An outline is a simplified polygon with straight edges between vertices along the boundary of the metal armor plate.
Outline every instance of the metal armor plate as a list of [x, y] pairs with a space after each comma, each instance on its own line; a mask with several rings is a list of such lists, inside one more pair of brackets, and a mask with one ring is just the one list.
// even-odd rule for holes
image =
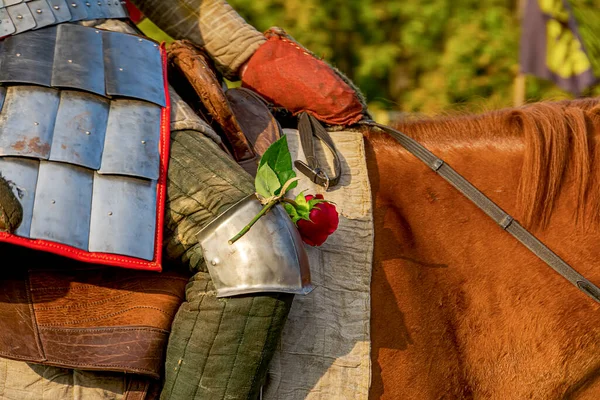
[[[12, 86], [8, 88], [5, 103], [0, 116], [0, 156], [23, 156], [44, 159], [49, 157], [56, 113], [59, 105], [59, 93], [56, 89], [31, 86]], [[22, 111], [27, 109], [29, 113]]]
[[19, 35], [9, 37], [4, 39], [2, 52], [0, 54], [0, 82], [7, 83], [27, 83], [45, 86], [50, 86], [51, 82], [53, 60], [54, 58], [54, 46], [52, 45], [56, 36], [56, 27], [50, 27], [42, 30], [34, 31]]
[[66, 0], [47, 0], [51, 8], [56, 20], [56, 24], [66, 22], [71, 20], [71, 14], [68, 6]]
[[160, 124], [161, 108], [151, 103], [133, 100], [113, 100], [111, 104], [105, 139], [104, 152], [99, 173], [104, 174], [115, 174], [137, 176], [155, 180], [159, 174], [159, 165], [158, 140], [160, 136]]
[[106, 7], [103, 7], [103, 2], [94, 0], [89, 0], [84, 4], [86, 4], [88, 13], [88, 19], [92, 18], [99, 19], [103, 19], [108, 17], [107, 13], [106, 12]]
[[[34, 86], [12, 86], [0, 89], [0, 104], [6, 91], [6, 99], [0, 113], [0, 173], [14, 185], [24, 209], [24, 219], [16, 234], [26, 238], [47, 240], [87, 251], [120, 254], [145, 260], [153, 260], [155, 247], [157, 201], [157, 184], [160, 162], [159, 151], [161, 116], [162, 109], [153, 103], [122, 99], [112, 101], [91, 93]], [[3, 155], [50, 159], [46, 161], [30, 160]], [[32, 115], [21, 112], [25, 110], [40, 110]]]
[[120, 1], [108, 0], [28, 0], [0, 0], [0, 19], [3, 23], [0, 27], [0, 32], [3, 36], [22, 33], [34, 29], [39, 29], [52, 24], [109, 18], [128, 18], [127, 8]]
[[23, 209], [23, 216], [21, 224], [15, 233], [20, 236], [29, 238], [31, 223], [33, 215], [33, 210], [39, 165], [39, 161], [31, 159], [6, 157], [0, 157], [0, 172], [12, 188], [13, 192], [21, 204]]
[[23, 0], [0, 0], [0, 8], [2, 8], [18, 4], [23, 2]]
[[[165, 177], [161, 173], [160, 148], [165, 148], [169, 133], [161, 129], [165, 110], [156, 103], [165, 104], [164, 74], [160, 49], [154, 42], [134, 36], [75, 25], [62, 25], [27, 32], [6, 38], [0, 46], [0, 81], [11, 82], [11, 86], [0, 86], [0, 173], [8, 179], [24, 208], [24, 219], [15, 234], [0, 232], [0, 240], [60, 254], [90, 262], [145, 269], [160, 269], [160, 235], [157, 219], [165, 204], [156, 202], [165, 196]], [[162, 85], [163, 93], [154, 93], [144, 86], [139, 97], [120, 93], [114, 100], [106, 91], [109, 54], [129, 49], [121, 45], [122, 38], [138, 44], [137, 60], [145, 64], [142, 69], [146, 80]], [[135, 70], [135, 61], [118, 58], [128, 70]], [[117, 77], [118, 86], [127, 87], [124, 77]], [[37, 13], [34, 0], [21, 5], [30, 6]]]
[[162, 107], [167, 103], [164, 91], [164, 78], [162, 74], [162, 59], [159, 47], [155, 42], [137, 36], [114, 32], [108, 32], [77, 25], [64, 24], [57, 27], [50, 27], [5, 38], [0, 56], [0, 82], [27, 83], [45, 86], [64, 87], [83, 90], [102, 95], [134, 98], [154, 103]]
[[113, 32], [103, 32], [104, 43], [106, 86], [106, 94], [113, 96], [124, 96], [152, 102], [164, 107], [166, 102], [162, 77], [157, 77], [155, 72], [162, 64], [161, 56], [156, 43], [136, 36]]
[[67, 0], [69, 10], [71, 14], [71, 18], [70, 22], [74, 22], [88, 19], [88, 15], [87, 8], [85, 5], [85, 0]]
[[7, 10], [4, 8], [0, 8], [0, 37], [4, 37], [12, 34], [16, 32], [16, 29], [9, 15]]
[[6, 94], [7, 90], [5, 86], [0, 86], [0, 108], [1, 110], [3, 106], [6, 98]]
[[16, 29], [15, 34], [21, 33], [35, 28], [37, 25], [33, 16], [26, 3], [21, 3], [6, 8], [9, 14]]
[[124, 254], [147, 260], [152, 260], [154, 256], [154, 239], [156, 219], [156, 181], [118, 176], [109, 176], [96, 174], [94, 180], [90, 235], [89, 242], [89, 251], [96, 252]]
[[277, 292], [303, 294], [309, 293], [313, 288], [310, 282], [310, 272], [308, 258], [298, 231], [284, 209], [278, 204], [268, 213], [259, 219], [249, 232], [230, 246], [227, 242], [240, 231], [263, 207], [253, 194], [239, 202], [202, 229], [198, 236], [205, 260], [217, 292], [217, 297], [222, 297], [261, 292]]
[[64, 24], [57, 27], [56, 43], [52, 76], [52, 86], [80, 89], [101, 95], [105, 95], [105, 81], [103, 61], [103, 54], [102, 37], [100, 31], [77, 25]]
[[102, 157], [110, 104], [109, 100], [95, 95], [82, 92], [65, 90], [61, 92], [60, 103], [56, 119], [50, 155], [50, 160], [70, 163], [96, 170], [100, 168]]
[[92, 198], [93, 171], [68, 164], [42, 161], [40, 162], [30, 234], [31, 238], [48, 240], [87, 250], [89, 235]]
[[34, 0], [27, 3], [29, 9], [35, 20], [36, 24], [35, 29], [39, 29], [56, 23], [56, 19], [47, 1], [45, 0]]
[[118, 0], [108, 0], [107, 2], [106, 0], [108, 11], [109, 9], [109, 18], [115, 18], [117, 19], [122, 18], [126, 18], [128, 15], [126, 8], [122, 2]]

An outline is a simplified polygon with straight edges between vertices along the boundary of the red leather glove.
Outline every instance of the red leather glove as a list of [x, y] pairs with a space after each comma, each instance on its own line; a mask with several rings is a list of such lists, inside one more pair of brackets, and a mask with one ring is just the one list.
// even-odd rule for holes
[[358, 93], [337, 74], [329, 65], [315, 57], [288, 36], [280, 28], [272, 28], [265, 33], [267, 41], [258, 48], [240, 72], [243, 87], [253, 90], [274, 104], [285, 108], [295, 115], [303, 111], [308, 112], [323, 122], [333, 125], [351, 125], [361, 120], [366, 112], [366, 107], [361, 100]]

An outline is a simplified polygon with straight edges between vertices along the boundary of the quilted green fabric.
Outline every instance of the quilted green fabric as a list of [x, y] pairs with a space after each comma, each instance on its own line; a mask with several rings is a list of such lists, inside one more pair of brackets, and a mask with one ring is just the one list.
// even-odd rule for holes
[[166, 258], [178, 264], [182, 263], [196, 273], [187, 285], [186, 298], [175, 318], [168, 344], [164, 386], [160, 399], [178, 400], [205, 399], [255, 399], [266, 378], [267, 367], [273, 355], [292, 303], [293, 294], [266, 294], [217, 299], [215, 290], [205, 265], [196, 235], [200, 229], [229, 207], [254, 191], [252, 178], [221, 151], [213, 141], [197, 131], [177, 131], [172, 133], [172, 145], [168, 177], [165, 243]]
[[171, 155], [169, 163], [165, 225], [165, 238], [166, 260], [185, 264], [192, 272], [201, 271], [207, 272], [196, 235], [200, 229], [235, 203], [254, 192], [253, 179], [238, 164], [224, 153], [212, 140], [197, 131], [186, 130], [173, 132], [171, 136]]
[[186, 292], [186, 301], [180, 308], [176, 316], [168, 346], [165, 379], [161, 400], [206, 399], [256, 399], [266, 378], [267, 367], [273, 355], [291, 306], [293, 295], [282, 294], [243, 296], [217, 299], [213, 284], [208, 274], [200, 272], [195, 275], [188, 285]]
[[21, 205], [14, 195], [8, 182], [0, 175], [0, 231], [7, 231], [11, 232], [17, 229], [22, 219], [22, 213], [23, 213]]

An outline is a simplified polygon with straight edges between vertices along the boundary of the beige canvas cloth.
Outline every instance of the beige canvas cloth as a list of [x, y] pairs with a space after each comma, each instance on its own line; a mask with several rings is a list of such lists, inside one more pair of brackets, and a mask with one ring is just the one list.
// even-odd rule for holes
[[[312, 281], [316, 288], [308, 296], [296, 296], [277, 351], [271, 364], [267, 384], [263, 389], [263, 399], [311, 399], [367, 399], [371, 376], [370, 345], [370, 289], [374, 234], [373, 230], [371, 190], [368, 178], [363, 138], [359, 132], [342, 131], [330, 133], [341, 157], [343, 172], [339, 185], [324, 193], [323, 188], [313, 183], [309, 179], [297, 172], [302, 179], [293, 191], [294, 196], [304, 189], [307, 194], [323, 193], [326, 199], [335, 202], [340, 216], [339, 229], [320, 247], [306, 246], [310, 261]], [[305, 160], [300, 144], [297, 131], [285, 129], [293, 159]], [[321, 165], [332, 165], [330, 153], [315, 141], [315, 149]]]
[[66, 369], [33, 364], [0, 358], [0, 400], [55, 400], [59, 399], [80, 400], [139, 400], [143, 399], [148, 388], [131, 382], [125, 374], [116, 373], [90, 372]]

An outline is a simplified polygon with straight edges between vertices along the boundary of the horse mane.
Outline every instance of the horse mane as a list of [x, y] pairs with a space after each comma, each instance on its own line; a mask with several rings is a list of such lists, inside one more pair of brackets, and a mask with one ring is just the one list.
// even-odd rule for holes
[[539, 102], [516, 108], [505, 109], [474, 115], [443, 116], [430, 119], [410, 118], [399, 122], [394, 126], [422, 143], [435, 143], [436, 147], [443, 146], [455, 146], [460, 143], [488, 140], [499, 145], [508, 140], [514, 145], [516, 138], [524, 144], [524, 156], [517, 196], [519, 221], [528, 228], [543, 228], [547, 226], [558, 197], [566, 182], [565, 175], [569, 176], [568, 182], [576, 189], [575, 218], [577, 222], [600, 225], [600, 146], [596, 145], [596, 134], [600, 132], [600, 99], [591, 98], [556, 102]]

